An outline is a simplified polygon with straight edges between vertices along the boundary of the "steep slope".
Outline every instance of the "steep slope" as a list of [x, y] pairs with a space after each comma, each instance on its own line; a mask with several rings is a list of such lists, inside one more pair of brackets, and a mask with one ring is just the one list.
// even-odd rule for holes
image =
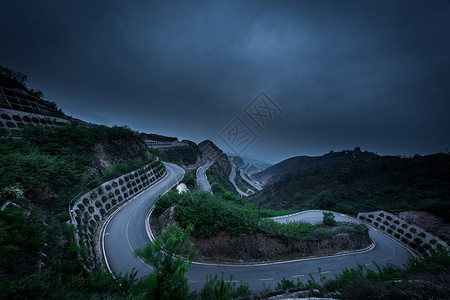
[[199, 148], [205, 160], [215, 161], [208, 169], [206, 173], [209, 181], [214, 192], [214, 184], [217, 183], [221, 185], [231, 192], [236, 193], [236, 191], [233, 186], [229, 180], [229, 176], [231, 171], [231, 164], [226, 154], [210, 140], [205, 140], [199, 144]]
[[178, 138], [174, 137], [170, 137], [157, 134], [149, 133], [141, 133], [141, 136], [145, 139], [156, 141], [165, 142], [173, 142], [178, 141]]
[[[89, 294], [125, 295], [129, 286], [129, 276], [122, 283], [120, 275], [117, 281], [100, 266], [96, 266], [87, 253], [85, 248], [79, 248], [75, 242], [73, 226], [69, 226], [68, 203], [78, 194], [95, 187], [107, 180], [136, 169], [154, 160], [155, 156], [150, 153], [140, 135], [126, 127], [111, 127], [89, 124], [66, 116], [57, 108], [56, 104], [41, 99], [42, 92], [30, 90], [25, 86], [21, 72], [15, 75], [16, 79], [7, 77], [1, 68], [3, 77], [1, 81], [2, 93], [1, 104], [2, 120], [9, 120], [11, 124], [5, 128], [0, 128], [0, 259], [0, 298], [90, 298]], [[86, 265], [92, 270], [86, 273]]]
[[262, 184], [267, 185], [279, 181], [285, 176], [299, 172], [311, 170], [318, 168], [337, 166], [351, 163], [360, 160], [368, 160], [377, 157], [376, 153], [366, 152], [361, 152], [359, 146], [353, 150], [344, 150], [340, 152], [333, 152], [320, 156], [315, 157], [303, 156], [292, 157], [270, 167], [261, 172], [255, 174], [252, 176]]
[[[183, 146], [170, 147], [156, 148], [151, 148], [150, 151], [154, 154], [161, 158], [161, 160], [178, 164], [187, 169], [192, 170], [197, 168], [200, 162], [201, 156], [201, 152], [197, 144], [191, 141], [187, 140], [182, 140]], [[179, 140], [176, 137], [175, 140]]]
[[268, 185], [261, 191], [249, 197], [248, 201], [267, 208], [299, 209], [316, 208], [329, 209], [347, 213], [382, 209], [393, 211], [411, 210], [412, 206], [416, 210], [427, 211], [446, 218], [450, 222], [450, 154], [435, 154], [422, 157], [418, 156], [407, 158], [388, 156], [375, 157], [369, 160], [358, 160], [341, 164], [330, 164], [318, 167], [305, 168], [289, 175], [278, 181]]
[[251, 175], [264, 171], [266, 169], [271, 166], [271, 165], [265, 162], [244, 156], [230, 156], [230, 158], [240, 169], [244, 170], [246, 174]]

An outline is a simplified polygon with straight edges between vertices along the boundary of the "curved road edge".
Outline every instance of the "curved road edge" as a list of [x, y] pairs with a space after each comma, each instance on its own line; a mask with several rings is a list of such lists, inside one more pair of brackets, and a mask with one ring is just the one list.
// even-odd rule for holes
[[[399, 241], [386, 233], [377, 229], [377, 228], [370, 224], [361, 221], [351, 216], [336, 212], [327, 210], [321, 210], [312, 209], [308, 210], [302, 211], [299, 212], [283, 216], [272, 217], [273, 220], [278, 221], [278, 219], [284, 219], [296, 217], [305, 214], [312, 212], [327, 212], [332, 213], [336, 216], [352, 219], [354, 223], [363, 224], [373, 230], [381, 233], [386, 237], [395, 242], [407, 250], [413, 257], [417, 257], [416, 253], [407, 245], [404, 244]], [[313, 223], [315, 222], [311, 222], [309, 223]]]
[[[222, 264], [193, 263], [187, 274], [191, 289], [202, 289], [206, 274], [223, 273], [226, 278], [232, 273], [235, 280], [241, 280], [248, 283], [251, 290], [259, 290], [272, 283], [276, 283], [284, 277], [298, 279], [307, 280], [309, 272], [317, 276], [317, 267], [322, 266], [325, 273], [338, 274], [343, 268], [352, 267], [358, 262], [367, 266], [372, 265], [374, 261], [381, 264], [392, 263], [399, 265], [404, 264], [411, 255], [400, 243], [392, 243], [392, 238], [369, 227], [371, 238], [376, 241], [370, 248], [359, 250], [359, 253], [343, 253], [327, 256], [303, 258], [295, 261], [269, 262], [257, 265], [253, 264], [238, 265]], [[132, 250], [142, 246], [152, 239], [146, 227], [147, 221], [157, 196], [169, 190], [168, 185], [178, 181], [182, 171], [178, 167], [171, 179], [154, 186], [155, 190], [151, 191], [146, 190], [148, 194], [140, 195], [136, 201], [131, 201], [125, 205], [110, 218], [110, 227], [105, 226], [105, 230], [101, 236], [103, 242], [114, 243], [114, 247], [109, 248], [104, 255], [114, 259], [108, 269], [117, 273], [128, 272], [134, 267], [143, 275], [149, 274], [151, 270], [148, 265], [144, 265], [134, 257], [128, 259]], [[303, 212], [276, 218], [277, 222], [295, 218], [312, 219], [321, 218], [322, 211], [310, 211], [309, 213]], [[340, 219], [346, 215], [336, 214]]]
[[[362, 249], [352, 250], [339, 252], [334, 254], [321, 256], [313, 256], [296, 259], [280, 261], [266, 262], [247, 263], [243, 264], [238, 264], [228, 263], [230, 264], [222, 263], [210, 263], [193, 261], [192, 264], [196, 265], [219, 266], [232, 266], [237, 267], [258, 266], [262, 266], [282, 264], [298, 262], [307, 261], [325, 258], [331, 258], [363, 253], [368, 252], [374, 249], [376, 245], [375, 239], [370, 238], [372, 242], [370, 245]], [[153, 241], [155, 238], [151, 228], [149, 220], [152, 213], [156, 205], [154, 204], [147, 215], [146, 220], [145, 218], [146, 230], [150, 241]], [[280, 216], [272, 218], [281, 218], [308, 212], [313, 211], [318, 212], [322, 212], [326, 210], [307, 210], [301, 212], [289, 215], [284, 216]], [[355, 223], [360, 223], [359, 221], [349, 216], [345, 215], [347, 217], [355, 220]], [[330, 210], [326, 212], [331, 212]]]
[[[100, 248], [102, 256], [102, 260], [105, 264], [108, 270], [114, 278], [116, 278], [115, 273], [111, 268], [109, 263], [107, 257], [105, 250], [105, 231], [109, 223], [113, 217], [134, 200], [139, 197], [146, 192], [151, 189], [157, 184], [165, 180], [169, 175], [169, 171], [170, 170], [166, 169], [165, 175], [155, 182], [150, 186], [140, 192], [130, 199], [119, 206], [112, 212], [110, 214], [107, 218], [103, 223], [100, 229], [99, 233], [100, 237], [98, 240], [100, 244]], [[185, 175], [185, 172], [183, 168], [183, 176], [163, 193], [164, 194], [171, 190], [171, 189], [182, 181]], [[170, 163], [162, 162], [166, 165], [168, 164], [170, 165], [174, 165]], [[149, 212], [149, 217], [152, 210], [153, 210], [154, 205]], [[146, 227], [147, 233], [149, 233], [148, 229]]]
[[244, 192], [239, 188], [235, 182], [236, 172], [236, 166], [234, 162], [233, 163], [229, 157], [228, 158], [228, 159], [231, 165], [231, 169], [232, 167], [229, 177], [229, 181], [232, 183], [236, 190], [239, 194], [241, 196], [246, 197], [250, 195]]
[[212, 193], [210, 184], [208, 180], [206, 175], [206, 171], [213, 163], [213, 161], [207, 161], [206, 163], [198, 167], [196, 171], [197, 185], [198, 183], [199, 188], [205, 191]]
[[[154, 240], [154, 236], [151, 230], [150, 222], [149, 220], [152, 213], [155, 207], [155, 204], [153, 204], [153, 205], [146, 216], [145, 221], [146, 231], [149, 238], [151, 242]], [[161, 196], [165, 195], [168, 192], [174, 187], [178, 185], [183, 179], [185, 175], [185, 171], [183, 169], [183, 176], [176, 182], [164, 192]]]

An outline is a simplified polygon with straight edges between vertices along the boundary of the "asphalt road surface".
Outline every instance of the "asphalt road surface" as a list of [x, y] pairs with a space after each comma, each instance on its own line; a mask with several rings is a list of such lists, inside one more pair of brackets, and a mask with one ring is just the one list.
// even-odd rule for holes
[[259, 191], [262, 190], [262, 187], [257, 184], [249, 178], [243, 169], [239, 169], [240, 171], [241, 178], [244, 180], [254, 188]]
[[198, 168], [196, 172], [197, 182], [201, 190], [211, 192], [211, 187], [208, 180], [207, 181], [206, 170], [212, 165], [212, 161], [207, 161], [206, 163]]
[[236, 166], [229, 158], [230, 163], [232, 168], [229, 176], [229, 180], [234, 186], [237, 191], [240, 195], [246, 197], [250, 195], [244, 192], [237, 186], [235, 182], [236, 172]]
[[111, 218], [104, 231], [104, 250], [110, 270], [118, 274], [122, 272], [123, 274], [131, 271], [134, 266], [138, 272], [139, 276], [144, 276], [150, 273], [152, 269], [148, 266], [140, 259], [134, 256], [134, 250], [144, 247], [150, 241], [146, 230], [145, 221], [147, 214], [158, 197], [184, 176], [184, 172], [182, 168], [172, 164], [165, 163], [168, 174], [166, 177], [136, 197], [121, 209]]
[[[187, 276], [192, 290], [200, 290], [204, 284], [207, 275], [224, 272], [226, 280], [233, 274], [233, 280], [247, 282], [252, 290], [259, 290], [269, 286], [275, 289], [277, 282], [284, 278], [307, 282], [309, 273], [318, 278], [318, 267], [321, 267], [323, 275], [329, 278], [341, 272], [346, 267], [356, 267], [358, 262], [374, 269], [373, 261], [381, 265], [389, 263], [400, 265], [405, 264], [412, 255], [400, 244], [377, 230], [370, 228], [368, 233], [377, 244], [372, 250], [360, 253], [355, 253], [331, 257], [326, 257], [285, 262], [259, 264], [255, 265], [233, 265], [193, 263], [188, 271]], [[150, 241], [145, 228], [145, 218], [149, 210], [158, 196], [169, 188], [183, 176], [183, 170], [176, 165], [166, 164], [168, 176], [140, 195], [116, 213], [110, 220], [106, 227], [104, 235], [104, 246], [106, 257], [110, 270], [116, 273], [123, 273], [130, 272], [134, 267], [138, 272], [138, 276], [142, 277], [149, 274], [153, 270], [133, 254], [134, 250], [142, 247]], [[322, 220], [322, 211], [313, 211], [275, 219], [279, 222], [304, 220], [310, 222], [318, 222]], [[336, 213], [336, 219], [340, 220], [358, 222], [358, 221]]]

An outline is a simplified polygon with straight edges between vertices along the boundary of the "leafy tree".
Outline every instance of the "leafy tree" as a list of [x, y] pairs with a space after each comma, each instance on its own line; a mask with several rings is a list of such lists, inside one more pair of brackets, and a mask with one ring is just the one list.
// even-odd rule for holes
[[188, 188], [188, 189], [192, 189], [196, 187], [196, 177], [193, 172], [187, 172], [185, 175], [183, 182], [185, 183]]
[[334, 199], [332, 194], [327, 190], [324, 190], [312, 198], [311, 203], [313, 208], [327, 210], [334, 206], [336, 203]]
[[204, 237], [210, 237], [216, 235], [221, 231], [226, 231], [235, 236], [241, 232], [252, 233], [257, 229], [258, 214], [257, 210], [253, 208], [241, 207], [229, 201], [222, 201], [221, 198], [206, 192], [200, 191], [190, 191], [180, 195], [179, 200], [175, 208], [175, 218], [184, 229], [190, 224], [193, 225], [197, 233]]
[[323, 224], [329, 226], [336, 226], [337, 224], [334, 214], [330, 212], [323, 212]]
[[184, 299], [188, 297], [189, 293], [189, 287], [185, 274], [197, 253], [193, 249], [193, 245], [188, 239], [193, 229], [193, 226], [188, 226], [185, 231], [178, 229], [173, 225], [169, 225], [166, 230], [151, 243], [147, 244], [144, 248], [136, 250], [136, 255], [144, 258], [146, 262], [152, 265], [154, 269], [154, 274], [149, 275], [144, 281], [147, 286], [144, 292], [146, 297], [153, 299]]

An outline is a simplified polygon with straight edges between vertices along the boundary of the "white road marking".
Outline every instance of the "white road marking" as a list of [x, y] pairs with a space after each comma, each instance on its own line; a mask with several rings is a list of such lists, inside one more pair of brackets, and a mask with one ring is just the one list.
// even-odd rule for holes
[[126, 228], [126, 236], [128, 244], [131, 250], [134, 251], [134, 249], [133, 249], [129, 240], [128, 232], [129, 224], [131, 220], [131, 215], [130, 215]]
[[388, 245], [391, 249], [393, 252], [393, 254], [389, 257], [385, 259], [381, 260], [381, 262], [383, 262], [389, 260], [395, 256], [396, 254], [395, 250], [389, 243]]
[[319, 274], [324, 274], [332, 272], [330, 271], [324, 271]]
[[261, 281], [270, 281], [274, 279], [275, 278], [267, 278], [263, 279], [258, 279]]
[[[134, 249], [133, 249], [129, 240], [128, 232], [129, 224], [131, 220], [131, 215], [130, 215], [126, 228], [126, 236], [128, 244], [133, 253], [134, 253]], [[138, 259], [145, 265], [150, 269], [153, 270], [153, 268], [146, 263], [141, 258], [137, 256]]]
[[303, 277], [306, 275], [301, 274], [299, 275], [295, 275], [291, 276], [294, 278]]

